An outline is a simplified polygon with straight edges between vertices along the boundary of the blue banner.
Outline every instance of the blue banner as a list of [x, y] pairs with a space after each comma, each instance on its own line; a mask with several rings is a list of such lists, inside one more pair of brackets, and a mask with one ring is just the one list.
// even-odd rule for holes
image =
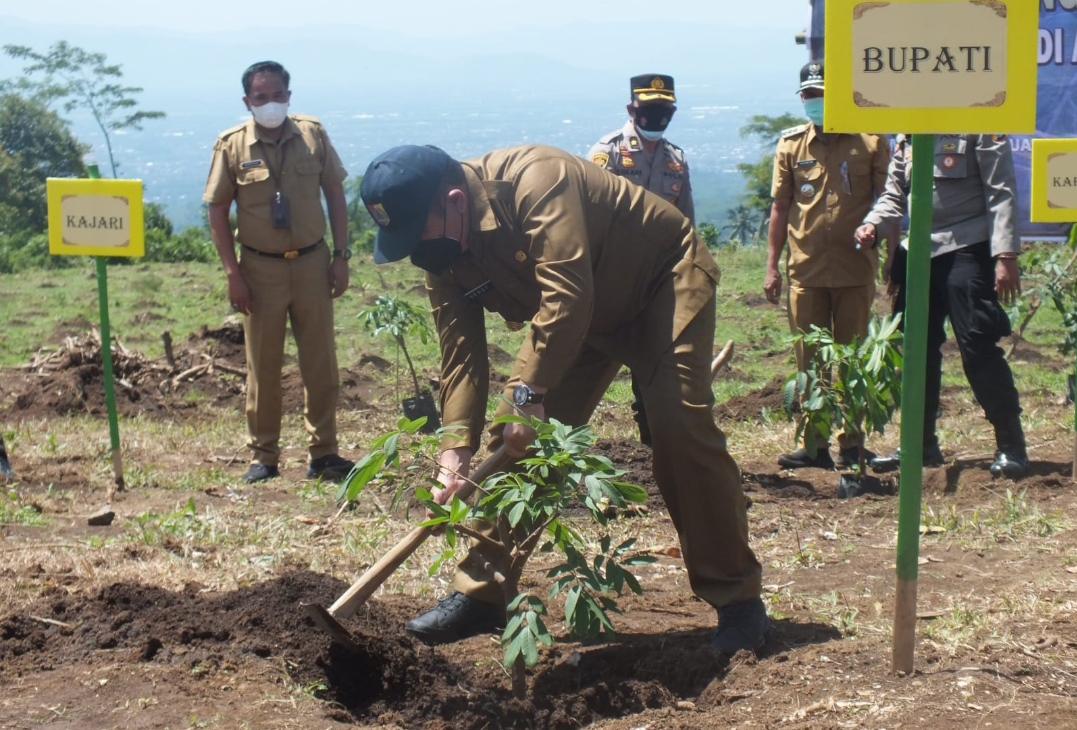
[[[1038, 81], [1036, 138], [1065, 138], [1077, 136], [1077, 18], [1077, 0], [1040, 0], [1040, 26], [1038, 42]], [[1031, 167], [1031, 136], [1016, 136], [1011, 138], [1019, 187], [1022, 235], [1028, 237], [1063, 235], [1068, 231], [1068, 226], [1030, 223]]]
[[[1066, 235], [1069, 227], [1052, 224], [1031, 224], [1030, 218], [1031, 174], [1031, 142], [1034, 137], [1049, 138], [1065, 138], [1077, 136], [1077, 0], [1038, 0], [1040, 4], [1040, 27], [1038, 41], [1038, 87], [1036, 136], [1011, 136], [1018, 183], [1021, 236], [1035, 238]], [[826, 0], [811, 0], [811, 22], [807, 36], [810, 58], [821, 58], [823, 54], [823, 20]]]

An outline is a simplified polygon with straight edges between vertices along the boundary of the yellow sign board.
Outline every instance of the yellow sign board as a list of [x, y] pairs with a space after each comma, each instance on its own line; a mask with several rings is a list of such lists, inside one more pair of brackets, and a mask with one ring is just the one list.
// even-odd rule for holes
[[1077, 139], [1035, 139], [1032, 143], [1032, 165], [1031, 220], [1035, 222], [1066, 223], [1077, 222]]
[[137, 257], [144, 256], [144, 240], [142, 186], [141, 180], [83, 179], [48, 178], [47, 191], [50, 253], [54, 255]]
[[920, 133], [1033, 133], [1035, 129], [1039, 3], [1034, 0], [896, 0], [873, 2], [861, 0], [826, 0], [824, 128], [827, 132]]

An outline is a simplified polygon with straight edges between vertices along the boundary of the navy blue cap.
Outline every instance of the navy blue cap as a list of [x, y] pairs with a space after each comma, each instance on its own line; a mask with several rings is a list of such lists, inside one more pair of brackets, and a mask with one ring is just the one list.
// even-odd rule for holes
[[379, 228], [374, 245], [374, 262], [380, 264], [401, 260], [411, 254], [418, 245], [434, 198], [449, 167], [454, 161], [445, 151], [433, 146], [404, 145], [387, 150], [372, 161], [365, 172], [360, 188], [360, 196]]

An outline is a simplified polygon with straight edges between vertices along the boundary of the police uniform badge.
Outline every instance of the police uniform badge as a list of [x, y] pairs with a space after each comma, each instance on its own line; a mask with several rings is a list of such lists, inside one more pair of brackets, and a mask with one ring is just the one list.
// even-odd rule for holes
[[814, 186], [809, 183], [806, 183], [801, 186], [800, 191], [803, 196], [808, 197], [813, 197], [816, 192]]
[[606, 153], [597, 153], [593, 155], [592, 160], [597, 165], [605, 167], [609, 162], [609, 155]]
[[384, 207], [381, 203], [366, 206], [375, 223], [381, 227], [387, 227], [390, 223], [390, 219], [388, 214]]
[[947, 170], [953, 169], [956, 164], [956, 158], [951, 155], [946, 155], [942, 160], [942, 167]]
[[676, 193], [680, 193], [681, 187], [680, 183], [674, 183], [672, 184], [671, 185], [671, 190]]
[[956, 153], [958, 148], [958, 143], [952, 142], [942, 144], [942, 153]]
[[634, 168], [636, 163], [631, 155], [623, 155], [620, 160], [621, 166], [627, 168]]
[[667, 162], [667, 166], [671, 171], [676, 172], [681, 172], [683, 169], [683, 165], [676, 161], [672, 161]]

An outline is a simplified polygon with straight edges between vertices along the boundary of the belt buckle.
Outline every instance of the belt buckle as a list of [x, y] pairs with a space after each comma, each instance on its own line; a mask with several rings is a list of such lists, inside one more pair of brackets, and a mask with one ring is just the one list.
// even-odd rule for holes
[[299, 250], [291, 250], [287, 251], [283, 254], [283, 258], [287, 260], [298, 258], [299, 254]]

